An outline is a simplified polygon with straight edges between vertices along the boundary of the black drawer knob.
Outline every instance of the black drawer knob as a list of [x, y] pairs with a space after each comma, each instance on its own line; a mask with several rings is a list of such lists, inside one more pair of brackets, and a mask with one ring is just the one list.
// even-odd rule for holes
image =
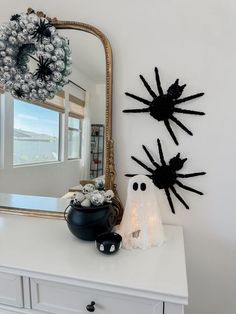
[[87, 305], [86, 307], [87, 311], [92, 312], [96, 311], [95, 310], [95, 302], [93, 301], [92, 300], [91, 304]]

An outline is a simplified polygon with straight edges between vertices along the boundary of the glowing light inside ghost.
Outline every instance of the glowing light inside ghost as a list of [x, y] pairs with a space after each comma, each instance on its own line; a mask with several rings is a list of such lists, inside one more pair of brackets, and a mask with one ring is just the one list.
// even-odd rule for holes
[[133, 177], [129, 180], [127, 198], [123, 217], [118, 231], [122, 236], [122, 246], [127, 249], [138, 248], [145, 249], [154, 246], [160, 246], [165, 240], [165, 238], [162, 223], [156, 196], [156, 189], [150, 178], [144, 175], [138, 175]]

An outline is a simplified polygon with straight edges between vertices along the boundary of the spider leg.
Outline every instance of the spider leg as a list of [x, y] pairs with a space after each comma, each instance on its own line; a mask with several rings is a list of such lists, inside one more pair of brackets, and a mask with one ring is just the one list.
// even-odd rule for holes
[[137, 157], [131, 156], [132, 159], [138, 163], [138, 164], [151, 173], [153, 173], [154, 170], [145, 165], [145, 164], [136, 158]]
[[164, 120], [164, 123], [168, 131], [176, 145], [177, 145], [179, 144], [175, 135], [172, 129], [168, 120]]
[[159, 153], [160, 158], [161, 162], [162, 165], [166, 165], [166, 164], [163, 153], [160, 140], [158, 138], [157, 141]]
[[203, 195], [203, 193], [197, 190], [185, 185], [180, 182], [181, 181], [176, 180], [176, 184], [180, 187], [184, 189], [200, 195]]
[[142, 75], [140, 75], [140, 79], [141, 79], [144, 85], [150, 94], [153, 98], [157, 98], [157, 96], [153, 90], [152, 90], [150, 86]]
[[37, 36], [38, 38], [38, 35], [36, 31], [32, 37], [32, 39], [36, 38], [34, 39], [38, 40]]
[[123, 112], [128, 113], [137, 113], [146, 112], [150, 112], [150, 108], [144, 108], [142, 109], [133, 109], [123, 110]]
[[177, 192], [173, 186], [169, 188], [171, 189], [171, 190], [178, 200], [184, 205], [186, 209], [189, 209], [189, 207], [185, 201], [183, 199]]
[[179, 99], [175, 101], [174, 100], [174, 104], [178, 104], [194, 99], [200, 97], [204, 95], [204, 93], [200, 93], [190, 96], [180, 99]]
[[158, 69], [159, 68], [155, 67], [155, 72], [156, 80], [158, 91], [161, 97], [163, 95], [163, 91], [161, 86], [159, 74]]
[[203, 112], [191, 110], [187, 110], [179, 108], [176, 108], [175, 107], [174, 112], [179, 113], [188, 114], [201, 115], [205, 115], [205, 113]]
[[168, 188], [165, 188], [165, 193], [171, 209], [172, 213], [175, 214], [175, 210], [173, 204], [170, 193]]
[[48, 65], [52, 63], [52, 60], [48, 59], [47, 60]]
[[46, 67], [51, 63], [52, 63], [52, 61], [48, 59], [47, 58], [44, 64]]
[[145, 99], [130, 93], [127, 93], [126, 91], [125, 95], [134, 99], [145, 104], [149, 106], [150, 105], [150, 101], [149, 101]]
[[143, 148], [148, 157], [151, 162], [155, 167], [159, 168], [160, 166], [153, 158], [149, 151], [148, 150], [145, 145], [142, 145]]
[[193, 134], [190, 130], [181, 123], [176, 117], [172, 116], [169, 118], [174, 122], [187, 133], [192, 136]]
[[204, 175], [207, 173], [205, 172], [200, 172], [196, 173], [184, 174], [176, 174], [176, 177], [183, 178], [195, 177], [196, 176]]

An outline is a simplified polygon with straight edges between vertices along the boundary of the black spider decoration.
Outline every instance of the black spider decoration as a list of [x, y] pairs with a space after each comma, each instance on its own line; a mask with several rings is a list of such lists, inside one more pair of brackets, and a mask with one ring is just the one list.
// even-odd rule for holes
[[155, 68], [155, 73], [158, 92], [159, 92], [159, 96], [152, 90], [150, 86], [141, 74], [140, 77], [149, 94], [154, 98], [150, 101], [130, 93], [124, 93], [128, 96], [138, 101], [143, 103], [148, 106], [148, 108], [136, 109], [123, 110], [123, 112], [130, 113], [138, 113], [149, 112], [152, 117], [159, 121], [163, 121], [169, 133], [177, 146], [178, 144], [177, 139], [170, 125], [169, 119], [170, 120], [175, 123], [187, 133], [190, 135], [193, 135], [191, 131], [178, 120], [174, 115], [175, 113], [179, 113], [197, 115], [203, 115], [206, 113], [192, 110], [186, 110], [181, 108], [177, 108], [176, 105], [183, 103], [196, 98], [200, 97], [204, 95], [204, 93], [200, 93], [196, 94], [180, 99], [179, 99], [182, 94], [186, 84], [181, 86], [178, 79], [168, 89], [166, 93], [164, 93], [161, 84], [159, 76], [158, 70], [159, 69]]
[[[186, 178], [198, 176], [207, 174], [204, 172], [198, 172], [194, 173], [184, 174], [177, 173], [178, 170], [182, 169], [183, 166], [187, 159], [188, 158], [182, 159], [180, 157], [180, 152], [174, 157], [170, 159], [168, 165], [165, 160], [162, 149], [160, 140], [158, 138], [157, 141], [161, 165], [156, 162], [148, 150], [144, 145], [142, 146], [144, 150], [155, 169], [149, 167], [132, 155], [131, 158], [149, 172], [151, 173], [148, 177], [152, 179], [153, 183], [160, 189], [164, 189], [171, 209], [172, 213], [175, 214], [174, 206], [171, 198], [170, 191], [171, 190], [178, 200], [184, 205], [187, 210], [189, 207], [182, 197], [179, 195], [174, 187], [175, 184], [184, 189], [203, 196], [203, 193], [197, 190], [185, 185], [179, 181], [179, 178]], [[131, 177], [137, 174], [126, 174], [127, 177]]]
[[16, 90], [15, 91], [15, 96], [19, 98], [24, 98], [25, 94], [23, 90], [20, 88]]
[[51, 32], [49, 28], [53, 26], [45, 20], [40, 19], [40, 21], [37, 28], [36, 28], [32, 34], [32, 38], [34, 38], [42, 43], [42, 41], [44, 37], [48, 37], [48, 39], [51, 35]]
[[35, 73], [34, 74], [37, 78], [38, 79], [42, 79], [40, 80], [46, 81], [46, 78], [47, 76], [52, 74], [52, 71], [49, 66], [51, 63], [50, 59], [45, 59], [41, 56], [40, 55], [38, 62], [38, 68], [37, 68]]
[[13, 21], [19, 21], [21, 16], [19, 14], [15, 14], [11, 16], [10, 20]]

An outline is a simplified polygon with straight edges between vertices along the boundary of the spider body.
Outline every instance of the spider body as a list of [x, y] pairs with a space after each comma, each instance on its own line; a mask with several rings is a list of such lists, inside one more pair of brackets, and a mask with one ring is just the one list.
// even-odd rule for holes
[[38, 62], [38, 69], [37, 67], [35, 74], [34, 72], [34, 76], [37, 76], [37, 78], [42, 80], [46, 81], [47, 76], [51, 75], [52, 73], [52, 71], [49, 66], [49, 65], [53, 62], [48, 59], [44, 59], [44, 58], [40, 56]]
[[176, 171], [177, 171], [183, 168], [184, 162], [188, 159], [180, 159], [180, 154], [176, 154], [178, 155], [176, 156], [171, 159], [170, 160], [168, 165], [166, 164], [162, 164], [162, 166], [158, 167], [154, 171], [152, 175], [152, 179], [154, 184], [160, 189], [164, 189], [169, 188], [176, 183], [177, 176]]
[[[157, 141], [159, 152], [160, 159], [161, 163], [156, 162], [146, 147], [143, 144], [143, 148], [149, 159], [154, 167], [154, 169], [148, 166], [135, 157], [131, 156], [132, 159], [149, 172], [148, 177], [151, 178], [155, 186], [156, 186], [160, 189], [164, 189], [172, 212], [175, 214], [175, 209], [172, 200], [171, 196], [170, 191], [174, 194], [179, 201], [184, 205], [187, 210], [189, 207], [182, 197], [179, 195], [174, 186], [175, 185], [179, 186], [179, 187], [197, 194], [203, 195], [203, 193], [186, 185], [179, 181], [179, 178], [185, 178], [198, 176], [206, 174], [203, 172], [199, 172], [195, 173], [185, 174], [178, 173], [178, 171], [182, 169], [187, 158], [181, 159], [179, 153], [174, 157], [170, 159], [168, 163], [165, 161], [162, 149], [160, 140], [158, 139]], [[128, 174], [125, 176], [131, 177], [137, 174]]]
[[11, 16], [10, 20], [13, 21], [19, 21], [21, 16], [19, 14], [15, 14]]
[[154, 99], [150, 104], [150, 115], [154, 118], [159, 121], [164, 121], [168, 119], [174, 112], [174, 104], [171, 98], [167, 95], [163, 95], [161, 98], [160, 96]]
[[175, 183], [176, 178], [176, 174], [170, 166], [166, 165], [166, 166], [161, 167], [153, 172], [152, 178], [153, 182], [159, 189], [163, 189], [168, 188]]
[[170, 123], [169, 119], [176, 124], [187, 133], [190, 135], [193, 135], [191, 131], [180, 121], [173, 115], [177, 113], [197, 115], [204, 115], [204, 113], [199, 111], [187, 110], [180, 108], [175, 107], [179, 104], [186, 102], [192, 99], [200, 97], [204, 95], [204, 93], [200, 93], [193, 95], [180, 99], [186, 84], [180, 86], [178, 78], [168, 89], [166, 93], [163, 92], [160, 81], [158, 70], [159, 69], [155, 68], [156, 82], [159, 95], [155, 93], [142, 75], [140, 77], [144, 85], [152, 98], [150, 101], [130, 93], [124, 93], [128, 96], [136, 100], [145, 104], [148, 108], [123, 110], [123, 112], [130, 113], [149, 113], [152, 117], [158, 121], [163, 121], [169, 133], [174, 141], [176, 145], [178, 145], [178, 141], [172, 129]]
[[40, 21], [37, 28], [33, 31], [32, 36], [32, 38], [34, 38], [42, 43], [44, 37], [50, 38], [49, 37], [51, 36], [51, 32], [49, 28], [53, 26], [45, 20], [40, 19]]
[[20, 88], [16, 90], [15, 91], [15, 96], [19, 98], [24, 98], [25, 94], [23, 90]]

